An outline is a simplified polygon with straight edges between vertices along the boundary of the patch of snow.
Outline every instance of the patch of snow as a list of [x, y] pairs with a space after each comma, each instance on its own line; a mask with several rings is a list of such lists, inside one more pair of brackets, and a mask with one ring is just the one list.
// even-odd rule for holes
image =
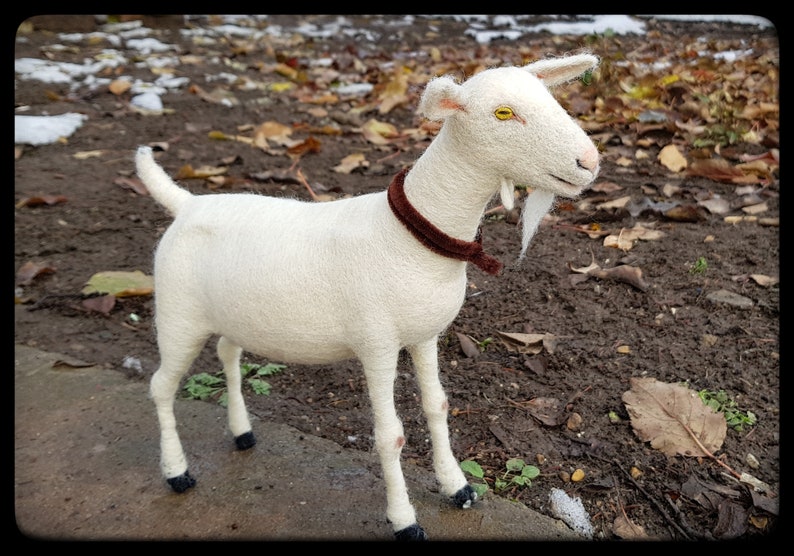
[[15, 144], [26, 144], [36, 146], [54, 143], [63, 137], [69, 137], [82, 126], [88, 116], [78, 113], [66, 113], [61, 115], [51, 116], [37, 116], [15, 115], [15, 127], [14, 132]]

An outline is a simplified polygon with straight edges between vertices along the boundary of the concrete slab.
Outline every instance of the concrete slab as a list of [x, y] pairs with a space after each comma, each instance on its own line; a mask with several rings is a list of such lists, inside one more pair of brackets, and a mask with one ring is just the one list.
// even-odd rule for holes
[[[376, 455], [344, 448], [328, 440], [305, 434], [289, 426], [253, 420], [257, 446], [245, 452], [236, 451], [223, 407], [204, 402], [179, 400], [175, 403], [182, 439], [198, 486], [182, 494], [172, 493], [159, 471], [159, 433], [147, 383], [130, 379], [119, 371], [81, 364], [64, 356], [19, 345], [15, 347], [15, 469], [14, 495], [16, 526], [24, 538], [43, 540], [233, 540], [288, 541], [307, 540], [392, 541], [393, 532], [385, 517], [385, 492]], [[431, 540], [561, 541], [582, 539], [561, 522], [535, 512], [522, 505], [489, 494], [469, 510], [456, 509], [438, 492], [431, 472], [406, 462], [405, 472], [420, 521]]]

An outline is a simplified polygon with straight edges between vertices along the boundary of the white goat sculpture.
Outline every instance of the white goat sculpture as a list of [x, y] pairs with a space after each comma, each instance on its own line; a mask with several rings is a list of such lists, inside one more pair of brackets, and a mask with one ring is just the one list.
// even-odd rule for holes
[[150, 147], [139, 147], [136, 155], [137, 173], [154, 198], [176, 217], [157, 247], [155, 258], [156, 328], [161, 362], [149, 385], [161, 428], [161, 469], [172, 489], [180, 493], [194, 485], [178, 435], [173, 404], [181, 380], [209, 337], [218, 334], [217, 352], [228, 380], [228, 420], [239, 450], [256, 444], [241, 391], [240, 357], [243, 349], [279, 362], [318, 364], [356, 357], [362, 362], [374, 417], [374, 439], [386, 484], [387, 516], [398, 539], [425, 540], [410, 501], [399, 458], [405, 437], [395, 408], [393, 392], [399, 351], [406, 347], [415, 367], [433, 447], [433, 464], [441, 490], [459, 507], [468, 508], [477, 498], [452, 453], [447, 422], [448, 402], [439, 378], [437, 339], [456, 317], [465, 299], [467, 260], [495, 275], [502, 265], [484, 253], [479, 238], [479, 227], [488, 203], [499, 192], [505, 206], [512, 207], [514, 183], [534, 188], [524, 207], [522, 256], [542, 216], [550, 209], [555, 196], [575, 197], [596, 178], [600, 160], [593, 142], [556, 101], [547, 88], [574, 79], [598, 64], [596, 56], [584, 54], [538, 61], [522, 67], [504, 67], [482, 71], [460, 85], [445, 75], [429, 81], [418, 108], [427, 118], [444, 122], [438, 135], [411, 169], [398, 173], [388, 190], [320, 204], [248, 194], [193, 195], [177, 186], [154, 160]]

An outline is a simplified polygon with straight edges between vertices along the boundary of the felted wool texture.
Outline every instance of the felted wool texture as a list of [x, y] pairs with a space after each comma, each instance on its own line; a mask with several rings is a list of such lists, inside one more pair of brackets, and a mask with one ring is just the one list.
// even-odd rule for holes
[[[176, 217], [159, 242], [155, 255], [155, 319], [161, 363], [150, 384], [161, 430], [161, 468], [166, 478], [185, 476], [188, 467], [176, 428], [173, 401], [181, 379], [209, 336], [221, 336], [217, 352], [228, 374], [239, 373], [239, 354], [244, 350], [283, 363], [324, 363], [353, 356], [360, 359], [366, 376], [375, 426], [375, 436], [387, 493], [387, 516], [397, 531], [417, 524], [399, 461], [405, 437], [394, 403], [394, 379], [399, 351], [406, 347], [414, 360], [433, 443], [434, 465], [442, 493], [458, 496], [467, 482], [452, 453], [446, 421], [447, 401], [438, 378], [437, 339], [457, 315], [466, 295], [466, 261], [439, 255], [433, 249], [462, 248], [466, 258], [482, 256], [477, 236], [486, 207], [496, 195], [511, 200], [515, 184], [531, 187], [534, 193], [525, 203], [523, 250], [556, 196], [575, 197], [596, 178], [599, 154], [586, 134], [555, 100], [547, 88], [575, 78], [596, 64], [595, 56], [581, 55], [482, 71], [460, 85], [448, 76], [430, 80], [419, 103], [421, 112], [443, 123], [438, 135], [403, 177], [404, 207], [413, 207], [408, 225], [438, 231], [430, 248], [416, 237], [392, 210], [386, 191], [319, 204], [247, 194], [192, 195], [179, 187], [154, 160], [150, 148], [140, 147], [136, 159], [138, 174], [155, 199]], [[232, 379], [230, 386], [230, 427], [236, 436], [251, 432], [238, 380]], [[462, 504], [474, 501], [464, 494]]]
[[522, 246], [519, 259], [524, 259], [531, 240], [538, 228], [543, 218], [550, 210], [554, 202], [555, 197], [553, 193], [543, 190], [538, 190], [529, 194], [522, 209]]
[[448, 236], [426, 219], [410, 204], [403, 190], [404, 179], [409, 170], [405, 168], [395, 176], [387, 192], [390, 207], [397, 217], [420, 242], [431, 250], [443, 256], [474, 263], [484, 271], [490, 274], [498, 274], [503, 265], [496, 259], [484, 253], [482, 246], [481, 229], [479, 229], [475, 241], [467, 242]]
[[434, 448], [433, 453], [433, 465], [441, 492], [446, 495], [452, 496], [467, 485], [465, 477], [461, 476], [459, 464], [451, 450], [447, 418], [449, 407], [448, 401], [439, 378], [436, 340], [413, 346], [409, 346], [408, 350], [416, 368], [417, 380], [420, 388], [422, 404]]
[[[440, 77], [430, 81], [420, 104], [420, 109], [428, 118], [444, 121], [437, 142], [443, 133], [447, 146], [443, 154], [462, 153], [465, 159], [455, 162], [467, 170], [467, 179], [490, 181], [491, 195], [498, 193], [507, 210], [512, 207], [514, 184], [521, 184], [540, 192], [549, 192], [552, 196], [538, 193], [524, 214], [521, 259], [525, 255], [529, 242], [544, 214], [553, 205], [553, 196], [574, 197], [593, 181], [598, 172], [598, 151], [588, 137], [553, 98], [548, 88], [573, 79], [596, 64], [598, 59], [590, 54], [538, 61], [520, 68], [498, 68], [482, 71], [459, 86], [450, 77]], [[512, 109], [513, 117], [503, 121], [494, 117], [494, 113], [500, 106]], [[421, 212], [433, 222], [446, 221], [442, 214], [431, 215]], [[470, 146], [472, 136], [478, 137], [476, 147]]]

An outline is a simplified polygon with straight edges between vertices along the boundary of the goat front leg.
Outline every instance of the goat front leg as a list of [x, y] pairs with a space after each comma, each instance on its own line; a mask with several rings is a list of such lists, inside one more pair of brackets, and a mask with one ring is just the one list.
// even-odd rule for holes
[[405, 443], [403, 426], [397, 415], [394, 399], [394, 387], [399, 349], [360, 357], [363, 366], [373, 413], [375, 445], [378, 453], [386, 486], [387, 510], [386, 514], [395, 531], [395, 538], [399, 540], [425, 540], [427, 536], [416, 520], [415, 510], [410, 501], [400, 461], [402, 448]]
[[431, 340], [408, 348], [416, 371], [421, 392], [422, 404], [431, 436], [434, 468], [442, 493], [448, 495], [458, 507], [468, 508], [477, 500], [477, 494], [468, 483], [451, 448], [448, 424], [448, 401], [439, 377], [437, 336]]
[[242, 349], [224, 337], [220, 337], [217, 346], [217, 354], [222, 363], [227, 383], [228, 419], [230, 430], [234, 436], [236, 445], [239, 450], [245, 450], [251, 448], [257, 443], [253, 433], [242, 392], [242, 376], [240, 366], [240, 360]]

